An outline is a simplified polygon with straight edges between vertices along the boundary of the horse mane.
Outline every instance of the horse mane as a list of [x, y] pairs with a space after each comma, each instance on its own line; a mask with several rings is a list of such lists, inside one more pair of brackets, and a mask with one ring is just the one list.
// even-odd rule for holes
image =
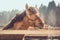
[[22, 21], [25, 16], [26, 16], [26, 12], [24, 10], [22, 13], [15, 16], [7, 26], [4, 26], [6, 27], [2, 30], [5, 30], [9, 28], [12, 28], [15, 22], [17, 22]]
[[[23, 11], [22, 13], [15, 16], [8, 25], [3, 28], [3, 30], [5, 30], [13, 27], [13, 26], [15, 22], [19, 22], [23, 20], [23, 19], [26, 15], [26, 11]], [[30, 15], [36, 13], [36, 9], [35, 11], [34, 7], [31, 7], [28, 9], [30, 13]]]

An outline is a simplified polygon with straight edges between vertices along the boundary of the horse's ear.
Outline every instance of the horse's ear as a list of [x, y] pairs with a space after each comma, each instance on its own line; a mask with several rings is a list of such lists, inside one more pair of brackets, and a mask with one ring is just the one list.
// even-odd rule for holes
[[37, 5], [35, 5], [36, 10], [37, 9]]
[[26, 9], [26, 16], [30, 18], [29, 11], [28, 10], [29, 8], [27, 3], [25, 7]]
[[28, 9], [28, 4], [26, 4], [25, 8]]

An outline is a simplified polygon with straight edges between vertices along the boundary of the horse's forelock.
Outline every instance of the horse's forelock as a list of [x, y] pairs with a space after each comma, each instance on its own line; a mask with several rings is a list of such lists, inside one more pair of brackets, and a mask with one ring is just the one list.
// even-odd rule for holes
[[29, 14], [36, 14], [37, 12], [34, 7], [31, 7], [27, 10], [31, 13]]

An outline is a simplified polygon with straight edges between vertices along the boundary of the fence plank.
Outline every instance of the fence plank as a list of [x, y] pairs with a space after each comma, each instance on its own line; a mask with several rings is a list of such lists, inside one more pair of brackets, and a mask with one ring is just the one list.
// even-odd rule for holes
[[49, 30], [41, 29], [39, 30], [0, 30], [0, 35], [3, 34], [25, 34], [25, 35], [29, 34], [42, 35], [44, 36], [45, 34], [45, 36], [52, 35], [60, 36], [60, 30]]

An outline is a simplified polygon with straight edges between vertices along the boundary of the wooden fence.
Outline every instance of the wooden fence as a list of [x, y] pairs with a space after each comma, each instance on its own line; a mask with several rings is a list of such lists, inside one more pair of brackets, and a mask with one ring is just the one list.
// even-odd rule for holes
[[42, 29], [38, 30], [0, 30], [0, 40], [22, 40], [24, 34], [26, 39], [27, 38], [32, 37], [33, 38], [34, 37], [36, 38], [39, 37], [37, 38], [41, 37], [46, 38], [44, 37], [48, 38], [46, 37], [52, 38], [50, 37], [56, 38], [60, 38], [60, 30], [49, 30]]

